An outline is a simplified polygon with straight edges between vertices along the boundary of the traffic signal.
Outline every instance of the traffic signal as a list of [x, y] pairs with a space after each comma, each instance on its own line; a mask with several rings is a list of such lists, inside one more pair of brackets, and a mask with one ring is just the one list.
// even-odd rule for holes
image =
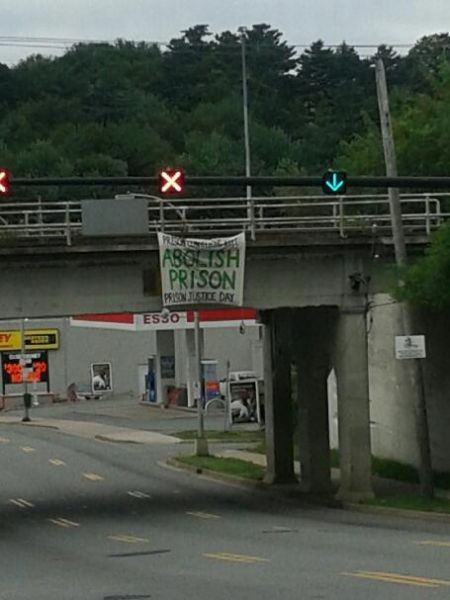
[[5, 196], [9, 194], [10, 190], [10, 172], [6, 169], [4, 168], [0, 168], [0, 196]]
[[165, 195], [175, 195], [180, 194], [184, 191], [185, 185], [185, 175], [183, 170], [179, 168], [166, 168], [161, 170], [159, 174], [159, 190], [160, 194]]
[[323, 193], [327, 194], [338, 195], [345, 194], [347, 190], [347, 173], [343, 171], [336, 171], [330, 170], [325, 173], [322, 178], [322, 189]]

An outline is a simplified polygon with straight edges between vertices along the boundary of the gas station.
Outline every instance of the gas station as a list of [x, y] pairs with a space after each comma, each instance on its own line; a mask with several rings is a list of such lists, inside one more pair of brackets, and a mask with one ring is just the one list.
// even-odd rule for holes
[[[0, 407], [5, 409], [22, 406], [23, 384], [23, 369], [25, 369], [28, 389], [39, 403], [67, 400], [67, 388], [74, 382], [79, 393], [83, 395], [96, 391], [101, 395], [111, 397], [125, 395], [135, 396], [140, 401], [164, 405], [175, 404], [191, 407], [195, 406], [194, 393], [194, 311], [173, 311], [140, 313], [85, 314], [67, 318], [35, 319], [26, 321], [25, 338], [25, 365], [21, 365], [22, 345], [21, 330], [17, 322], [4, 322], [0, 331], [2, 401]], [[200, 325], [204, 376], [204, 397], [207, 402], [220, 396], [220, 380], [227, 376], [227, 371], [245, 370], [256, 373], [260, 379], [263, 375], [263, 353], [260, 326], [256, 310], [245, 308], [200, 310]], [[93, 389], [93, 377], [100, 372], [106, 374], [108, 380], [104, 387]]]

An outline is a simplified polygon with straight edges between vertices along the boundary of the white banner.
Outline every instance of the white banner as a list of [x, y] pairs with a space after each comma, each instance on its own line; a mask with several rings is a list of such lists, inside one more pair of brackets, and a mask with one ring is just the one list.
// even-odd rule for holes
[[222, 305], [242, 306], [243, 302], [245, 259], [245, 232], [230, 238], [219, 238], [208, 240], [178, 237], [158, 232], [162, 288], [162, 300], [164, 306], [217, 304]]

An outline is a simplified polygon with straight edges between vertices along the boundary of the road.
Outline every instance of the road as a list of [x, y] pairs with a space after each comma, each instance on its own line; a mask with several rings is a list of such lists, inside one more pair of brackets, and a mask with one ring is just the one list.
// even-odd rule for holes
[[1, 487], [0, 492], [0, 600], [105, 600], [159, 599], [234, 600], [393, 598], [449, 598], [450, 588], [450, 524], [362, 514], [298, 504], [260, 492], [227, 484], [161, 466], [167, 456], [190, 450], [187, 445], [114, 443], [21, 424], [0, 424]]

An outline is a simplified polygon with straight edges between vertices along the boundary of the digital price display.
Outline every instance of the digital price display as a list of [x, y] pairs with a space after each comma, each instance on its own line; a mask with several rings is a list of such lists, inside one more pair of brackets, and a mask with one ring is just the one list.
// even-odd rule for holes
[[23, 383], [24, 370], [27, 383], [38, 383], [43, 382], [48, 384], [49, 378], [48, 355], [46, 351], [42, 351], [26, 354], [23, 362], [21, 353], [12, 353], [2, 352], [2, 359], [3, 389], [9, 384], [19, 384]]

